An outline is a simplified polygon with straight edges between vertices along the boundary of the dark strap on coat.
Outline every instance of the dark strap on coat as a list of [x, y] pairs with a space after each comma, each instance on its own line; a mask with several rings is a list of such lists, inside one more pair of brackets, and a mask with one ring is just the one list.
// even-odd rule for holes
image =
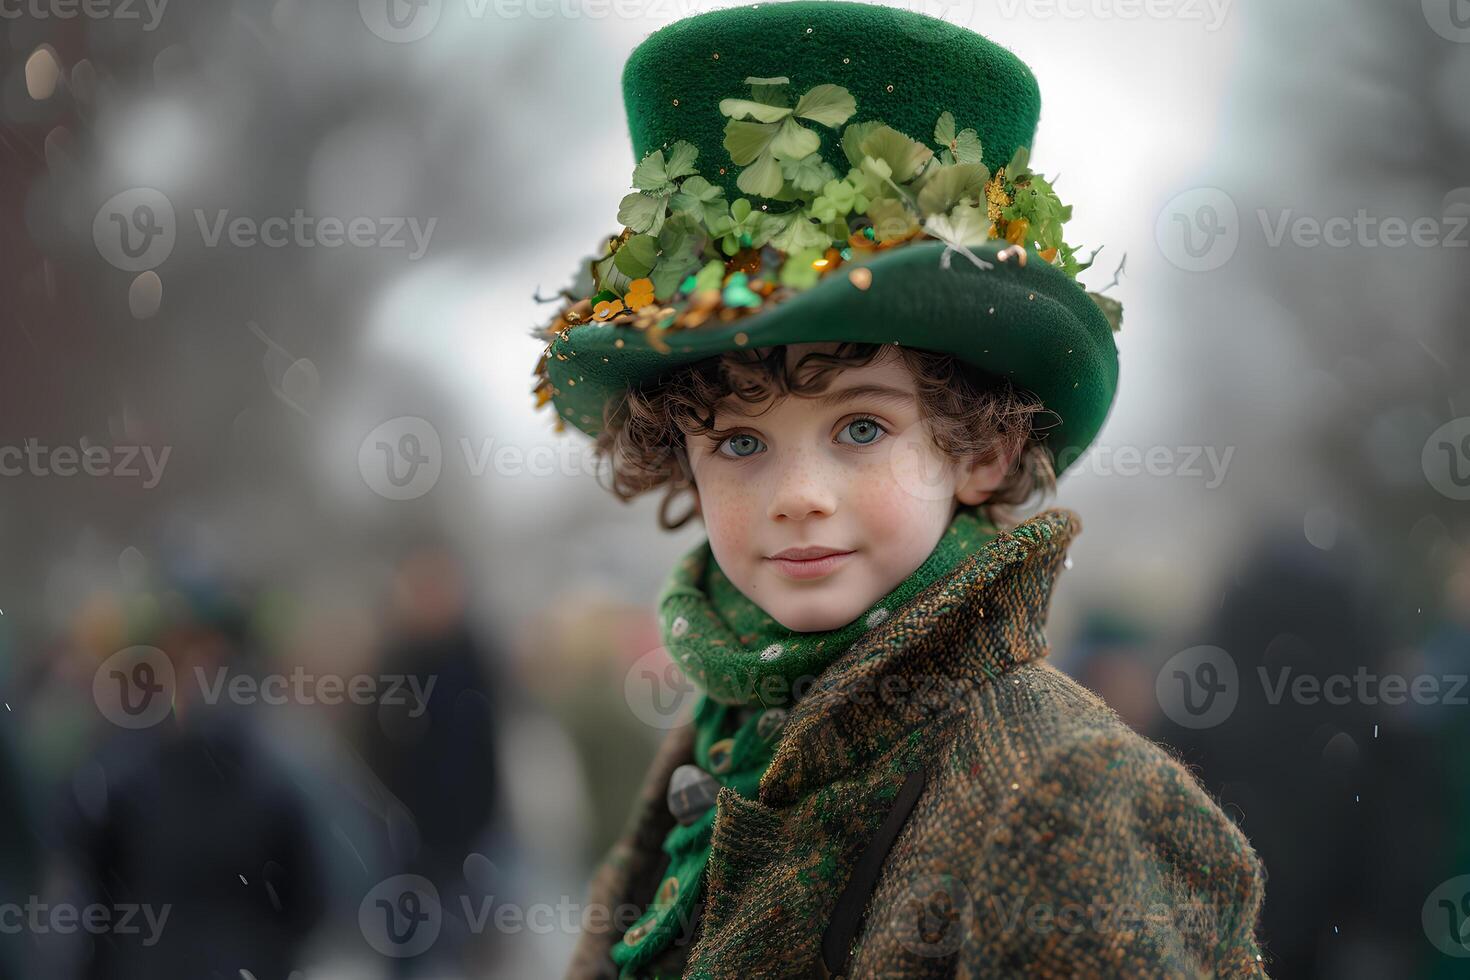
[[821, 946], [822, 964], [828, 977], [840, 977], [846, 969], [851, 946], [870, 896], [891, 846], [905, 823], [923, 789], [926, 776], [921, 768], [909, 773], [897, 794], [892, 807], [880, 828], [860, 856], [846, 885], [836, 903], [832, 917], [823, 936]]

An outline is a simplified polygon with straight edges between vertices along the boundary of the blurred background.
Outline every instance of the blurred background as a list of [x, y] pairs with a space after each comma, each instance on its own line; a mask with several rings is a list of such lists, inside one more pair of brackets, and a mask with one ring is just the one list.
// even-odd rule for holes
[[[638, 692], [664, 663], [651, 602], [676, 558], [703, 538], [698, 527], [658, 532], [654, 499], [623, 505], [600, 487], [584, 439], [532, 408], [533, 328], [614, 220], [634, 167], [618, 83], [626, 53], [658, 26], [721, 4], [681, 0], [257, 0], [0, 0], [0, 959], [0, 977], [171, 977], [203, 961], [221, 977], [556, 977], [567, 967], [587, 875], [623, 824], [638, 779], [672, 719]], [[1463, 0], [954, 0], [908, 0], [905, 6], [976, 29], [1015, 51], [1039, 77], [1044, 105], [1032, 161], [1076, 208], [1070, 240], [1106, 247], [1085, 278], [1125, 301], [1120, 397], [1096, 447], [1063, 477], [1056, 499], [1084, 523], [1051, 609], [1052, 660], [1110, 701], [1137, 730], [1176, 747], [1254, 843], [1269, 870], [1263, 931], [1273, 975], [1288, 977], [1464, 976], [1470, 968], [1470, 687], [1470, 5]], [[386, 906], [436, 927], [414, 956], [379, 924]]]

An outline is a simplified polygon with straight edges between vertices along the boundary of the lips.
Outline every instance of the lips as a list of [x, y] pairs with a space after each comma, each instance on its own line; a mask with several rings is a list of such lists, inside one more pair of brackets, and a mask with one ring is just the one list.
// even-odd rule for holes
[[818, 559], [832, 555], [851, 553], [850, 550], [830, 548], [819, 546], [806, 546], [794, 548], [788, 548], [771, 556], [772, 559], [782, 559], [798, 561]]
[[[768, 559], [778, 572], [791, 579], [806, 580], [821, 578], [829, 575], [846, 562], [853, 552], [821, 547], [797, 548], [787, 549]], [[794, 558], [789, 556], [804, 554], [812, 557]]]

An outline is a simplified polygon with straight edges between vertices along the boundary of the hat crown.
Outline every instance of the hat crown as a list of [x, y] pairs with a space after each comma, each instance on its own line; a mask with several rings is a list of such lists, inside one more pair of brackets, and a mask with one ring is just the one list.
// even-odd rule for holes
[[[946, 110], [954, 116], [956, 131], [975, 129], [983, 150], [983, 162], [992, 172], [1010, 160], [1017, 147], [1031, 147], [1040, 110], [1040, 93], [1031, 71], [1010, 51], [972, 31], [915, 11], [840, 0], [796, 0], [714, 10], [672, 23], [651, 34], [630, 54], [621, 78], [635, 161], [680, 139], [698, 148], [697, 171], [733, 199], [747, 195], [735, 186], [740, 170], [724, 147], [726, 118], [718, 108], [722, 99], [749, 97], [748, 77], [786, 77], [795, 97], [821, 83], [842, 86], [854, 97], [858, 109], [851, 122], [876, 119], [925, 144], [931, 144], [936, 120]], [[845, 172], [847, 162], [840, 145], [843, 127], [810, 126], [821, 138], [821, 159]]]

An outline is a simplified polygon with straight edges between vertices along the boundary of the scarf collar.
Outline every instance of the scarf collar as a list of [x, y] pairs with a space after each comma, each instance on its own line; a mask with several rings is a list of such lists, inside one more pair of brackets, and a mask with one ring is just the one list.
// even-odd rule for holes
[[[905, 619], [907, 605], [979, 553], [999, 532], [981, 512], [968, 508], [959, 511], [923, 564], [846, 626], [829, 631], [795, 632], [780, 625], [734, 586], [716, 563], [707, 539], [680, 560], [657, 602], [665, 645], [684, 672], [701, 690], [693, 721], [693, 760], [711, 784], [704, 792], [708, 804], [715, 789], [727, 786], [744, 799], [754, 801], [786, 727], [787, 704], [799, 703], [805, 686], [815, 682], [826, 667], [893, 618]], [[689, 923], [704, 882], [716, 809], [712, 804], [688, 824], [674, 824], [661, 845], [669, 860], [662, 883], [643, 915], [609, 952], [622, 978], [633, 978], [665, 950]]]
[[[827, 657], [814, 685], [788, 708], [718, 702], [706, 688], [680, 751], [691, 750], [695, 764], [732, 790], [726, 834], [734, 853], [764, 853], [781, 820], [777, 811], [905, 740], [937, 714], [963, 708], [972, 687], [998, 680], [1007, 670], [1047, 655], [1044, 627], [1053, 581], [1081, 524], [1072, 511], [1051, 508], [1000, 534], [987, 524], [979, 548], [955, 549], [925, 561], [928, 567], [894, 591], [848, 627], [825, 634], [785, 634], [785, 639], [810, 637], [797, 671], [810, 669]], [[717, 568], [704, 544], [684, 558], [660, 599], [661, 623], [669, 648], [695, 680], [731, 677], [748, 692], [764, 666], [787, 658], [759, 659], [767, 635], [745, 641], [734, 622], [750, 617], [750, 609], [702, 600], [706, 569]], [[622, 978], [636, 977], [688, 923], [704, 882], [716, 809], [712, 805], [691, 824], [672, 827], [661, 848], [670, 857], [664, 879], [643, 917], [610, 952]], [[763, 618], [756, 622], [765, 631], [780, 629]], [[702, 620], [704, 637], [694, 635]]]
[[860, 639], [902, 611], [908, 603], [983, 549], [999, 532], [983, 513], [973, 508], [960, 508], [929, 556], [911, 574], [847, 625], [828, 631], [796, 632], [781, 625], [733, 585], [717, 564], [707, 539], [678, 562], [657, 601], [663, 643], [683, 672], [708, 698], [725, 705], [780, 706], [796, 702], [826, 668]]
[[758, 810], [784, 806], [851, 769], [865, 764], [945, 711], [954, 711], [974, 686], [992, 682], [1016, 667], [1048, 655], [1045, 627], [1055, 577], [1069, 561], [1065, 552], [1082, 528], [1079, 516], [1069, 509], [1053, 508], [1039, 513], [994, 538], [872, 632], [864, 635], [827, 666], [815, 686], [792, 707], [758, 790]]

